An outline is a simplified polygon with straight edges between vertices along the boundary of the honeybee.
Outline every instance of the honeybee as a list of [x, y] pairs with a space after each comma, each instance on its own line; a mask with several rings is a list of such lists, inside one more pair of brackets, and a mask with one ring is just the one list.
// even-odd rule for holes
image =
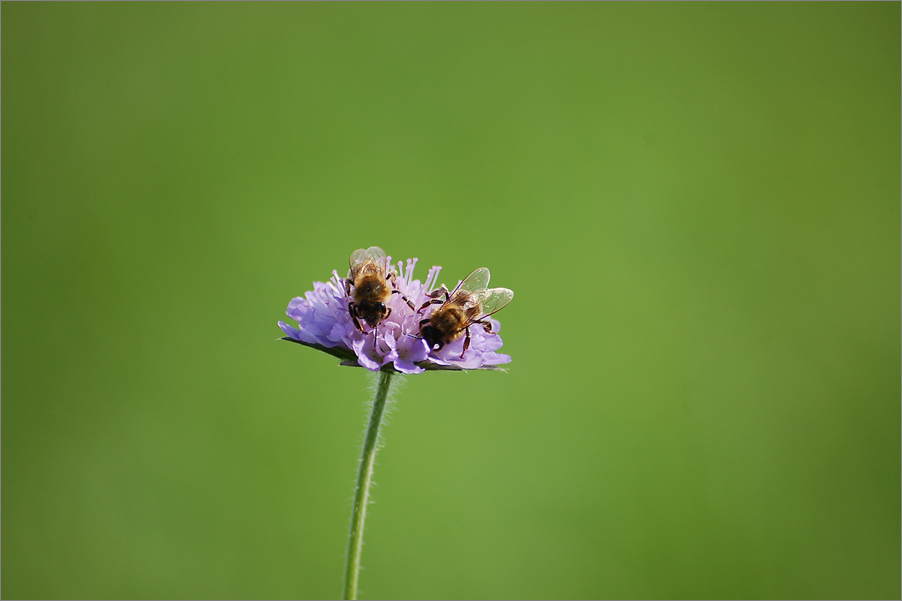
[[421, 313], [431, 304], [441, 304], [429, 317], [419, 322], [420, 332], [432, 350], [437, 350], [465, 335], [465, 340], [460, 358], [462, 359], [469, 346], [470, 340], [470, 326], [477, 324], [481, 325], [487, 333], [491, 333], [491, 322], [485, 320], [491, 315], [499, 311], [512, 301], [513, 295], [511, 290], [504, 288], [487, 289], [490, 277], [488, 268], [478, 268], [472, 272], [450, 293], [444, 285], [428, 295], [432, 299], [423, 304], [416, 313]]
[[352, 253], [349, 262], [350, 269], [345, 284], [346, 293], [351, 299], [348, 306], [349, 313], [357, 330], [363, 333], [360, 318], [374, 329], [392, 313], [386, 305], [392, 294], [400, 294], [411, 309], [416, 309], [413, 304], [396, 286], [396, 272], [389, 267], [387, 256], [381, 248], [373, 246], [367, 249], [359, 249]]

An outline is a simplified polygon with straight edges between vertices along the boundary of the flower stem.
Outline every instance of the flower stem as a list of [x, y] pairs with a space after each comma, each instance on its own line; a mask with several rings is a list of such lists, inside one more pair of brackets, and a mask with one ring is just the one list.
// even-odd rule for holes
[[356, 599], [363, 529], [379, 432], [393, 373], [388, 371], [380, 371], [374, 400], [361, 458], [350, 531], [343, 599], [350, 600]]

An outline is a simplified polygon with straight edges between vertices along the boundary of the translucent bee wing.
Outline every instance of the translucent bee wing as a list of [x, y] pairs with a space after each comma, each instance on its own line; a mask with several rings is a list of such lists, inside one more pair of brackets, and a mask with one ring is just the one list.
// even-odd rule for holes
[[481, 306], [481, 313], [480, 318], [489, 316], [501, 310], [510, 303], [514, 295], [513, 291], [505, 288], [494, 288], [485, 290], [479, 292], [475, 295]]
[[452, 298], [460, 294], [473, 294], [486, 289], [490, 279], [490, 274], [488, 269], [483, 267], [477, 269], [472, 272], [457, 286], [452, 294]]
[[385, 265], [386, 253], [379, 247], [374, 246], [366, 249], [358, 249], [350, 256], [349, 266], [353, 268], [355, 264], [359, 264], [371, 262], [381, 265]]

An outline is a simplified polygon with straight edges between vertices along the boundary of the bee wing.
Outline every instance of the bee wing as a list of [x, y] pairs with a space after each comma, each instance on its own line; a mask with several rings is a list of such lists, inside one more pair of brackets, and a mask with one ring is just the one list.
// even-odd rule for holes
[[501, 310], [510, 303], [514, 295], [513, 291], [505, 288], [492, 288], [477, 293], [476, 297], [481, 306], [481, 310], [480, 319], [491, 315]]
[[486, 289], [490, 279], [490, 274], [488, 269], [483, 267], [473, 271], [460, 282], [451, 295], [452, 299], [457, 296], [466, 294], [468, 295], [477, 293]]
[[386, 253], [379, 247], [374, 246], [366, 249], [358, 249], [350, 256], [349, 266], [353, 268], [355, 264], [362, 264], [371, 262], [384, 267], [386, 260]]

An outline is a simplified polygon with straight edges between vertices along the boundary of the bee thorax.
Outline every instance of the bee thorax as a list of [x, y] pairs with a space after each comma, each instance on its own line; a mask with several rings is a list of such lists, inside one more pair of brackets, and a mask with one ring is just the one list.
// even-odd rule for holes
[[356, 284], [354, 291], [355, 296], [359, 299], [368, 298], [381, 298], [389, 294], [387, 287], [376, 278], [368, 278]]

